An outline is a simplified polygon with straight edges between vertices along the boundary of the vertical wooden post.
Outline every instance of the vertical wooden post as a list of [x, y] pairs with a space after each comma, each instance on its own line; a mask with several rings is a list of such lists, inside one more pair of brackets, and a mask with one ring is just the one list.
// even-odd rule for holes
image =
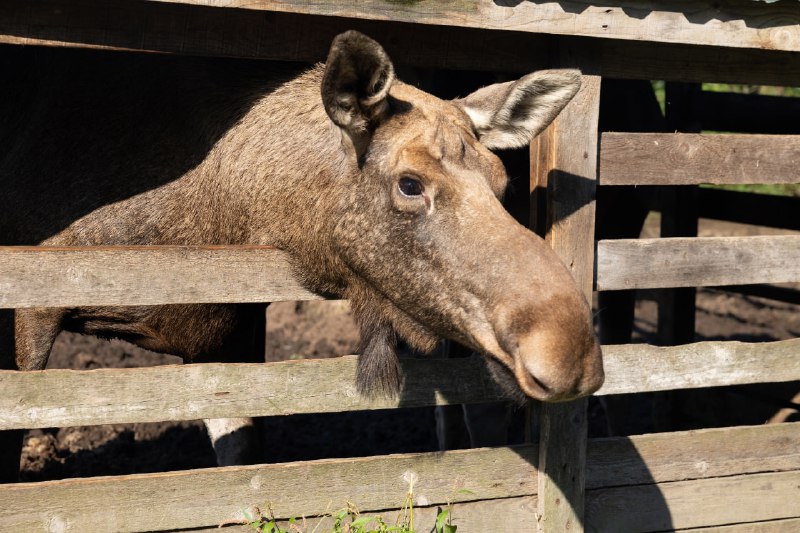
[[[695, 336], [696, 288], [678, 288], [661, 290], [658, 304], [658, 342], [663, 345], [673, 345], [693, 342]], [[698, 232], [697, 193], [697, 186], [675, 186], [666, 188], [660, 193], [661, 211], [661, 237], [696, 237]], [[699, 114], [694, 108], [700, 100], [701, 84], [677, 83], [666, 83], [666, 122], [668, 131], [693, 132], [700, 132]]]
[[[544, 223], [546, 239], [569, 269], [590, 302], [593, 288], [595, 200], [597, 168], [600, 76], [583, 75], [581, 90], [550, 127], [535, 139], [531, 147], [532, 225], [539, 231]], [[544, 533], [583, 531], [585, 464], [587, 431], [586, 398], [571, 403], [541, 405], [538, 497], [539, 529]], [[548, 216], [541, 216], [543, 207]]]

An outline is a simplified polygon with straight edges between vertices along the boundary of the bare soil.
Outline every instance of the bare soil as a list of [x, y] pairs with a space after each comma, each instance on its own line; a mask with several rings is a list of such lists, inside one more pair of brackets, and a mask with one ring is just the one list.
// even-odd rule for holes
[[[27, 481], [209, 467], [215, 464], [213, 452], [201, 421], [113, 425], [36, 430], [26, 433], [22, 462], [22, 478]], [[433, 408], [354, 413], [276, 417], [262, 421], [266, 455], [270, 462], [436, 450]], [[765, 423], [772, 419], [800, 420], [797, 411], [786, 408], [790, 401], [799, 402], [800, 383], [722, 388], [627, 397], [624, 434], [671, 429]], [[324, 358], [356, 353], [359, 335], [346, 302], [289, 302], [272, 304], [268, 310], [267, 360], [278, 360], [305, 357]], [[697, 296], [697, 340], [726, 339], [764, 341], [800, 337], [800, 309], [798, 305], [722, 291], [702, 289]], [[107, 341], [65, 332], [58, 337], [47, 368], [87, 369], [102, 367], [132, 367], [179, 363], [176, 357], [150, 352], [121, 341]], [[634, 334], [637, 342], [653, 342], [657, 316], [656, 291], [643, 291], [638, 300]], [[739, 235], [783, 232], [730, 224], [702, 221], [700, 235]], [[590, 406], [590, 434], [607, 435], [606, 412], [600, 403], [593, 400]], [[657, 220], [649, 220], [643, 235], [657, 234]]]

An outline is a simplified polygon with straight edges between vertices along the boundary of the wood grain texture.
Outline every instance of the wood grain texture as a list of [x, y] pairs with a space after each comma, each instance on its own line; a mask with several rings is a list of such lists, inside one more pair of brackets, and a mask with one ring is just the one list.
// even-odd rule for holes
[[597, 263], [596, 284], [597, 290], [613, 290], [639, 288], [688, 287], [766, 283], [800, 282], [800, 235], [770, 236], [675, 238], [602, 240], [597, 243]]
[[[284, 464], [218, 468], [177, 472], [16, 484], [0, 486], [0, 531], [152, 531], [213, 526], [228, 521], [242, 520], [244, 511], [270, 503], [277, 518], [321, 515], [353, 500], [364, 512], [397, 508], [402, 504], [407, 488], [402, 476], [408, 472], [418, 476], [414, 489], [419, 505], [445, 504], [450, 497], [457, 502], [531, 495], [535, 493], [535, 471], [531, 448], [497, 448], [442, 453], [408, 454], [358, 459], [323, 460]], [[457, 493], [453, 486], [460, 480], [473, 494]]]
[[631, 486], [722, 477], [737, 475], [800, 470], [800, 422], [781, 424], [720, 428], [613, 438], [590, 439], [587, 449], [586, 489], [590, 490], [607, 487]]
[[321, 299], [306, 289], [294, 278], [287, 254], [271, 247], [217, 246], [143, 246], [139, 247], [87, 247], [65, 248], [27, 247], [0, 247], [0, 307], [49, 307], [101, 305], [141, 305], [179, 303], [265, 302], [288, 300]]
[[792, 3], [770, 6], [745, 0], [731, 0], [723, 4], [707, 1], [683, 1], [651, 0], [646, 2], [624, 1], [598, 3], [589, 1], [551, 2], [493, 2], [485, 0], [425, 0], [414, 2], [393, 2], [381, 0], [353, 1], [324, 0], [313, 2], [301, 0], [286, 0], [279, 2], [268, 0], [157, 0], [169, 3], [262, 10], [440, 25], [456, 25], [486, 29], [582, 36], [639, 41], [647, 41], [792, 51], [800, 51], [800, 8]]
[[[531, 524], [536, 522], [536, 496], [531, 496], [457, 503], [453, 508], [453, 524], [457, 526], [459, 533], [517, 532], [523, 524]], [[444, 506], [422, 507], [415, 505], [414, 510], [414, 520], [417, 532], [430, 532], [439, 511]], [[304, 531], [326, 533], [332, 530], [333, 520], [328, 517], [306, 519]], [[253, 528], [241, 525], [220, 530], [218, 527], [197, 529], [191, 529], [192, 533], [253, 533]], [[376, 512], [364, 512], [361, 516], [375, 516], [379, 514], [387, 524], [394, 525], [398, 520], [400, 513], [395, 510]], [[288, 529], [288, 521], [280, 521], [281, 526]]]
[[[203, 364], [141, 368], [137, 369], [51, 370], [32, 372], [0, 371], [0, 429], [42, 428], [113, 423], [129, 423], [243, 416], [266, 416], [498, 401], [501, 396], [481, 361], [476, 359], [432, 360], [402, 360], [406, 383], [399, 399], [370, 399], [361, 398], [354, 389], [355, 355], [333, 359], [289, 361], [263, 364]], [[800, 339], [767, 343], [705, 342], [673, 347], [658, 347], [646, 345], [613, 345], [604, 347], [606, 382], [597, 394], [604, 395], [729, 385], [800, 380]], [[453, 379], [442, 380], [444, 374]]]
[[[587, 298], [591, 300], [594, 257], [593, 257], [599, 104], [600, 94], [600, 76], [583, 75], [581, 89], [559, 116], [531, 147], [532, 181], [540, 189], [546, 189], [546, 199], [543, 203], [536, 197], [537, 209], [543, 205], [547, 212], [545, 226], [546, 240], [570, 271]], [[542, 404], [540, 422], [539, 529], [544, 533], [582, 530], [584, 493], [585, 446], [587, 434], [586, 398], [564, 404]], [[566, 49], [561, 52], [563, 61], [573, 51]], [[586, 64], [590, 64], [591, 58], [585, 57]], [[532, 215], [541, 220], [541, 215]]]
[[172, 365], [135, 369], [100, 369], [88, 371], [52, 370], [29, 372], [0, 371], [0, 429], [66, 426], [74, 425], [252, 416], [264, 416], [410, 407], [496, 401], [503, 398], [480, 359], [403, 359], [401, 363], [405, 376], [405, 384], [399, 398], [363, 398], [355, 389], [356, 356], [333, 359], [304, 360], [259, 364], [212, 364]]
[[789, 518], [791, 519], [736, 524], [706, 528], [692, 528], [680, 530], [683, 533], [797, 533], [800, 529], [800, 518]]
[[800, 471], [743, 475], [694, 481], [675, 482], [587, 491], [586, 530], [602, 532], [637, 531], [643, 532], [725, 525], [746, 522], [793, 518], [800, 517]]
[[606, 377], [604, 385], [596, 394], [600, 395], [695, 388], [755, 383], [782, 382], [800, 380], [800, 338], [782, 341], [759, 343], [747, 343], [735, 341], [708, 341], [669, 347], [662, 347], [640, 344], [603, 346]]
[[[535, 445], [510, 448], [480, 449], [440, 453], [418, 454], [209, 469], [168, 473], [68, 480], [0, 486], [0, 531], [21, 531], [56, 530], [93, 531], [172, 530], [183, 527], [212, 527], [223, 522], [241, 520], [242, 511], [270, 503], [278, 517], [319, 515], [349, 500], [356, 502], [364, 513], [397, 507], [407, 488], [401, 476], [410, 470], [419, 476], [415, 489], [418, 506], [435, 506], [453, 495], [455, 482], [473, 492], [455, 494], [458, 531], [515, 531], [522, 524], [532, 524], [536, 514]], [[712, 484], [743, 473], [786, 472], [796, 475], [800, 452], [795, 445], [800, 434], [800, 423], [770, 426], [727, 428], [589, 441], [587, 484], [595, 498], [611, 502], [617, 512], [625, 503], [620, 497], [640, 489], [651, 499], [637, 497], [630, 501], [643, 505], [658, 505], [660, 501], [652, 496], [661, 492], [671, 496], [677, 492], [668, 485], [693, 479], [686, 487], [706, 490]], [[649, 512], [656, 514], [657, 507], [634, 508], [639, 520]], [[432, 509], [422, 510], [422, 516], [431, 516]], [[702, 518], [697, 506], [690, 511]]]
[[600, 185], [662, 185], [788, 183], [800, 183], [800, 136], [794, 135], [658, 133], [604, 133], [601, 138], [600, 163]]
[[[597, 50], [599, 72], [606, 77], [800, 86], [800, 55], [792, 52], [759, 49], [725, 48], [640, 41], [597, 39], [586, 37], [558, 37], [515, 31], [486, 31], [478, 28], [416, 24], [409, 39], [409, 24], [384, 20], [370, 20], [258, 10], [226, 9], [197, 5], [119, 0], [39, 0], [34, 4], [27, 0], [4, 0], [0, 5], [0, 43], [158, 52], [314, 62], [324, 60], [333, 36], [349, 29], [355, 29], [379, 39], [397, 64], [425, 67], [526, 73], [546, 66], [550, 48], [559, 44], [570, 47]], [[582, 65], [565, 63], [563, 67], [578, 67]]]

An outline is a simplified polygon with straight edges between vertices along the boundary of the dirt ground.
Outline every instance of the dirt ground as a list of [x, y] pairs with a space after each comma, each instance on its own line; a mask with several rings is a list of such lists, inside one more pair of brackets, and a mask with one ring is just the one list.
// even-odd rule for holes
[[[22, 478], [27, 481], [210, 467], [215, 465], [213, 452], [201, 421], [79, 427], [30, 431], [26, 434], [22, 460]], [[263, 436], [270, 463], [327, 457], [343, 457], [436, 450], [433, 408], [354, 413], [276, 417], [264, 420]], [[764, 423], [779, 414], [789, 420], [800, 420], [797, 411], [781, 410], [800, 390], [800, 383], [794, 383], [630, 396], [624, 399], [625, 434], [671, 429]], [[289, 302], [270, 305], [268, 313], [267, 360], [277, 360], [304, 357], [331, 357], [355, 353], [359, 337], [346, 302]], [[697, 300], [697, 340], [725, 340], [766, 341], [800, 337], [800, 305], [716, 290], [699, 290]], [[107, 341], [65, 332], [56, 341], [48, 368], [91, 369], [101, 367], [131, 367], [178, 363], [178, 358], [146, 351], [121, 341]], [[656, 291], [643, 291], [638, 298], [634, 334], [637, 342], [653, 342], [657, 318]], [[774, 234], [784, 232], [701, 220], [700, 235]], [[599, 437], [608, 433], [604, 407], [594, 399], [590, 406], [590, 433]], [[657, 234], [657, 221], [650, 219], [643, 236]]]

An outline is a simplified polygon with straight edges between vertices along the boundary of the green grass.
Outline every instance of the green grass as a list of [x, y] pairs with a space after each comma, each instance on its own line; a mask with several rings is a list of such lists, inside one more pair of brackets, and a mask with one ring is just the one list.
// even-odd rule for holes
[[414, 484], [417, 479], [416, 473], [408, 472], [402, 476], [409, 486], [395, 524], [388, 524], [381, 515], [362, 515], [354, 504], [348, 502], [345, 507], [330, 513], [326, 513], [313, 529], [309, 529], [306, 519], [291, 518], [284, 528], [275, 517], [271, 505], [267, 504], [265, 513], [255, 507], [258, 516], [253, 516], [245, 510], [246, 525], [260, 533], [417, 533], [415, 532], [457, 533], [457, 526], [453, 524], [453, 497], [457, 494], [473, 494], [466, 489], [454, 490], [445, 507], [439, 509], [434, 524], [426, 526], [419, 530], [415, 529], [414, 506]]

